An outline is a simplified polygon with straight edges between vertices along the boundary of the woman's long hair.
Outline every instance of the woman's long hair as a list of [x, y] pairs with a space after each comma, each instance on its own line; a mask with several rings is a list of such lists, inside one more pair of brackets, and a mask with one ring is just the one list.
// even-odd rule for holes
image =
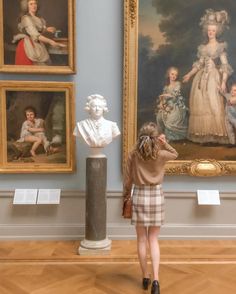
[[146, 161], [151, 159], [155, 160], [158, 156], [159, 148], [158, 138], [159, 134], [157, 125], [152, 122], [148, 122], [150, 123], [145, 123], [141, 128], [139, 132], [138, 139], [135, 147], [135, 151], [140, 158]]

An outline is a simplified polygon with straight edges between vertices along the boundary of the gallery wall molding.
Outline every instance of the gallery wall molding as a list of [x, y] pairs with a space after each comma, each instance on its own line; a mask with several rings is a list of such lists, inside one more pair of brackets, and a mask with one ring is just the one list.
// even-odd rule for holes
[[[29, 225], [23, 224], [21, 225], [0, 225], [0, 240], [72, 240], [80, 240], [84, 238], [85, 229], [83, 224], [66, 224], [54, 225], [50, 224], [46, 225]], [[236, 239], [236, 225], [232, 224], [223, 225], [219, 224], [213, 225], [204, 224], [200, 226], [199, 225], [173, 224], [165, 224], [161, 230], [160, 239]], [[109, 238], [114, 240], [135, 239], [136, 237], [134, 228], [128, 223], [125, 225], [117, 223], [119, 224], [108, 223], [107, 231]]]
[[[189, 191], [165, 191], [165, 198], [175, 199], [178, 198], [196, 198], [197, 192]], [[61, 197], [80, 198], [85, 198], [85, 191], [77, 190], [62, 190], [61, 193]], [[236, 192], [228, 191], [222, 191], [224, 192], [220, 192], [220, 198], [223, 199], [236, 199]], [[120, 191], [108, 191], [107, 194], [107, 199], [112, 198], [110, 199], [117, 198], [122, 198], [122, 192]], [[3, 197], [14, 197], [14, 190], [0, 190], [0, 198]]]
[[[61, 190], [61, 197], [59, 205], [48, 204], [28, 205], [13, 205], [14, 190], [0, 190], [0, 240], [80, 240], [84, 238], [85, 228], [85, 191], [77, 190]], [[230, 191], [224, 191], [220, 192], [221, 206], [213, 205], [197, 205], [197, 191], [165, 191], [166, 203], [166, 222], [162, 228], [160, 237], [164, 239], [229, 239], [236, 238], [236, 228], [234, 211], [236, 196], [236, 192]], [[122, 191], [107, 191], [107, 233], [110, 239], [135, 239], [135, 228], [130, 224], [130, 220], [123, 219], [121, 215], [122, 199]]]
[[227, 224], [223, 225], [221, 224], [205, 224], [199, 225], [177, 224], [170, 224], [170, 223], [163, 226], [162, 232], [162, 236], [166, 239], [236, 239], [236, 225], [234, 224]]
[[0, 225], [0, 240], [58, 240], [62, 240], [81, 239], [84, 235], [84, 225], [74, 224], [67, 224], [53, 225], [54, 224], [41, 225], [23, 224], [19, 225], [15, 224], [13, 225]]

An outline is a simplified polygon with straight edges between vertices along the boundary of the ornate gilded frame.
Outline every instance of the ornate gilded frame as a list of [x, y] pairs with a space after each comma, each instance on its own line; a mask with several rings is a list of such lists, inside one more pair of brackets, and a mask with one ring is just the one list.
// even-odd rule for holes
[[[138, 8], [139, 0], [124, 0], [124, 56], [123, 79], [123, 167], [125, 164], [128, 153], [135, 143], [137, 134], [137, 87], [138, 57], [138, 15], [139, 6]], [[177, 160], [168, 163], [166, 167], [166, 173], [170, 175], [183, 175], [185, 174], [193, 176], [201, 176], [205, 177], [210, 176], [216, 176], [236, 174], [236, 161], [218, 161], [214, 159], [197, 159], [195, 160]]]
[[[72, 135], [75, 124], [75, 118], [74, 113], [75, 109], [74, 94], [74, 84], [70, 82], [61, 82], [1, 81], [0, 86], [0, 173], [70, 173], [75, 171], [75, 137]], [[25, 108], [29, 106], [35, 108], [39, 118], [43, 118], [46, 123], [45, 128], [45, 134], [52, 147], [54, 147], [53, 152], [46, 153], [42, 145], [40, 151], [36, 151], [36, 156], [32, 157], [29, 152], [31, 146], [23, 146], [28, 148], [27, 152], [21, 152], [20, 155], [15, 147], [23, 143], [17, 143], [20, 137], [22, 124], [26, 120], [25, 115]], [[52, 144], [56, 133], [61, 135], [61, 141], [55, 140], [56, 145]], [[55, 124], [55, 114], [58, 117]], [[59, 120], [64, 123], [58, 125]]]
[[[64, 4], [66, 8], [63, 12], [59, 4], [58, 6], [57, 0], [53, 0], [55, 5], [53, 9], [48, 8], [48, 0], [41, 0], [39, 4], [41, 5], [44, 12], [46, 11], [47, 15], [55, 17], [58, 23], [62, 22], [62, 18], [58, 17], [58, 16], [68, 11], [63, 18], [66, 22], [66, 37], [60, 38], [54, 38], [55, 41], [66, 44], [66, 47], [61, 49], [48, 46], [47, 45], [50, 56], [55, 56], [56, 60], [52, 62], [52, 65], [15, 65], [13, 55], [17, 46], [11, 43], [10, 35], [6, 41], [6, 34], [9, 34], [9, 27], [13, 30], [15, 35], [17, 32], [17, 19], [19, 15], [20, 7], [20, 1], [10, 0], [0, 0], [0, 72], [11, 73], [56, 74], [76, 74], [76, 59], [75, 55], [76, 51], [75, 43], [75, 21], [76, 23], [75, 14], [75, 0], [60, 0], [66, 3]], [[48, 19], [48, 26], [53, 26], [52, 20]], [[14, 16], [15, 17], [9, 17], [9, 12], [10, 9]], [[53, 2], [51, 2], [49, 7], [52, 7]], [[10, 1], [17, 2], [11, 4]], [[4, 8], [5, 4], [9, 5]], [[62, 61], [63, 55], [65, 60]], [[7, 54], [11, 54], [9, 58]], [[53, 36], [49, 37], [53, 39]], [[10, 61], [5, 61], [9, 59]]]

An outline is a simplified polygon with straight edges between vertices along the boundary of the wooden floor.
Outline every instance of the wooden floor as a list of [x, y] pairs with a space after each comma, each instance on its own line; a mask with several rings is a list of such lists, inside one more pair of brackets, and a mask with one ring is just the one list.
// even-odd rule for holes
[[[123, 294], [150, 293], [150, 291], [143, 291], [140, 286], [141, 276], [136, 253], [136, 241], [113, 241], [111, 253], [105, 256], [78, 256], [77, 251], [80, 241], [60, 241], [56, 242], [38, 241], [21, 241], [19, 242], [0, 242], [0, 294], [24, 294], [28, 293], [37, 294], [76, 294]], [[236, 294], [236, 241], [225, 240], [221, 241], [170, 241], [160, 240], [161, 252], [160, 281], [162, 294]]]

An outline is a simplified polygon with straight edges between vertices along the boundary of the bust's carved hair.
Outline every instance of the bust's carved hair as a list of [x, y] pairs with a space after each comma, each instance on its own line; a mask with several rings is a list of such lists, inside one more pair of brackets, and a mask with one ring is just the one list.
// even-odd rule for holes
[[84, 109], [89, 112], [90, 112], [91, 104], [93, 101], [98, 100], [102, 102], [103, 106], [103, 112], [107, 112], [109, 111], [107, 106], [107, 102], [105, 98], [102, 96], [98, 94], [94, 94], [92, 95], [91, 95], [87, 97], [87, 101], [86, 105]]
[[152, 122], [148, 122], [143, 125], [140, 130], [138, 135], [138, 139], [135, 147], [135, 151], [140, 158], [146, 161], [146, 160], [155, 159], [158, 157], [158, 153], [160, 148], [159, 146], [158, 139], [159, 134], [157, 125], [156, 124]]

